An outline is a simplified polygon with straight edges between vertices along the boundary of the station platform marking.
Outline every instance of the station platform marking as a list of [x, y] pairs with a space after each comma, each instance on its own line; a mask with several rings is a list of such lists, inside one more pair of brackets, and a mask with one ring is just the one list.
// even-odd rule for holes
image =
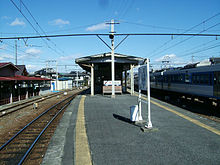
[[[168, 111], [173, 113], [193, 123], [210, 131], [220, 136], [220, 130], [216, 129], [205, 124], [200, 122], [200, 121], [197, 120], [192, 118], [185, 115], [170, 108], [160, 104], [152, 100], [151, 99], [151, 103], [152, 103], [157, 106]], [[142, 96], [143, 99], [146, 100], [147, 100], [147, 98]], [[139, 95], [135, 93], [136, 97], [137, 96]]]
[[88, 138], [86, 133], [85, 122], [84, 107], [84, 103], [86, 96], [82, 96], [81, 100], [80, 100], [77, 117], [76, 126], [76, 130], [75, 135], [76, 133], [75, 142], [75, 164], [86, 165], [92, 165], [92, 163], [89, 146], [88, 142]]

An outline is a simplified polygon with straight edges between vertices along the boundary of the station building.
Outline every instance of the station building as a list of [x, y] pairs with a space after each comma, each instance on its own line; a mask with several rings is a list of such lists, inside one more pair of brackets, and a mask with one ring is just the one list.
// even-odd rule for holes
[[15, 65], [9, 62], [7, 63], [0, 63], [0, 105], [6, 104], [18, 101], [34, 96], [39, 95], [41, 85], [46, 83], [49, 82], [50, 84], [50, 79], [44, 78], [32, 77], [28, 77], [28, 73], [24, 65]]
[[[107, 93], [112, 93], [111, 88], [112, 90], [111, 83], [112, 79], [111, 74], [111, 52], [107, 52], [109, 53], [104, 53], [78, 58], [74, 61], [82, 68], [87, 71], [91, 73], [91, 95], [97, 94], [100, 93], [104, 94]], [[114, 53], [115, 71], [115, 93], [119, 93], [126, 92], [127, 84], [128, 84], [127, 79], [127, 71], [130, 71], [131, 77], [130, 81], [131, 89], [131, 93], [134, 93], [134, 81], [133, 68], [139, 64], [140, 62], [144, 60], [143, 58], [127, 55], [116, 53]]]

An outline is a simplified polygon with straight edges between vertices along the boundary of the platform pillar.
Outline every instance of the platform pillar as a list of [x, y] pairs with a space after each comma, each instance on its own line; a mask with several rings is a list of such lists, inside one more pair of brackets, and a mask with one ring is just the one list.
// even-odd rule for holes
[[28, 99], [28, 88], [26, 91], [26, 99]]
[[135, 94], [134, 93], [134, 75], [133, 71], [134, 65], [131, 64], [130, 69], [130, 74], [131, 80], [130, 78], [131, 83], [130, 81], [131, 87], [131, 95]]
[[11, 84], [10, 85], [10, 104], [13, 103], [13, 89], [11, 88], [15, 87]]
[[17, 84], [18, 90], [18, 101], [22, 100], [21, 99], [20, 94], [20, 84], [19, 83]]
[[10, 97], [10, 104], [13, 103], [13, 96], [11, 92]]
[[125, 70], [125, 92], [127, 92], [127, 70]]
[[91, 69], [91, 96], [94, 96], [94, 64], [92, 64]]

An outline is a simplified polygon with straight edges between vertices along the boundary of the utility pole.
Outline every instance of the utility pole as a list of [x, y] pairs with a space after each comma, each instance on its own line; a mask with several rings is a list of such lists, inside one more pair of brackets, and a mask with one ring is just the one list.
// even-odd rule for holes
[[194, 55], [191, 56], [192, 60], [192, 65], [194, 61], [194, 59], [195, 56]]
[[76, 83], [78, 89], [79, 86], [78, 85], [79, 76], [78, 73], [78, 70], [76, 70], [77, 74], [77, 80], [76, 78], [77, 85]]
[[48, 61], [46, 61], [46, 74], [45, 75], [47, 79], [48, 66]]
[[56, 91], [58, 91], [58, 63], [56, 59]]
[[[45, 61], [47, 62], [46, 68], [48, 66], [49, 62], [56, 62], [56, 90], [58, 90], [58, 61], [56, 60], [49, 60]], [[45, 69], [48, 70], [48, 68]]]
[[15, 40], [15, 65], [17, 65], [17, 40]]
[[114, 28], [114, 24], [120, 24], [113, 21], [115, 20], [111, 20], [111, 22], [106, 24], [110, 24], [111, 26], [111, 31], [109, 37], [111, 40], [111, 68], [112, 84], [112, 98], [115, 98], [115, 65], [114, 50], [114, 32], [115, 34]]

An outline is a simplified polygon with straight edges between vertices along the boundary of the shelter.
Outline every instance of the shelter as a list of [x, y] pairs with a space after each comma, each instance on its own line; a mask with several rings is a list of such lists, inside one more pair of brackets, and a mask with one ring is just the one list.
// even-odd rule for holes
[[25, 76], [29, 74], [28, 73], [24, 65], [15, 65], [9, 62], [7, 63], [0, 63], [0, 105], [1, 105], [18, 101], [37, 95], [39, 95], [40, 89], [41, 84], [46, 84], [44, 83], [50, 81], [50, 79], [34, 77], [31, 77]]
[[[111, 79], [112, 81], [111, 74], [111, 52], [107, 52], [109, 53], [105, 53], [88, 56], [76, 59], [75, 62], [81, 66], [84, 70], [91, 73], [91, 95], [94, 95], [94, 93], [103, 93], [108, 89], [104, 87], [106, 86], [111, 86]], [[124, 92], [126, 91], [127, 83], [127, 71], [130, 70], [131, 76], [131, 91], [133, 94], [134, 90], [134, 81], [133, 70], [134, 66], [137, 66], [140, 62], [144, 60], [143, 58], [132, 56], [116, 53], [114, 53], [115, 71], [115, 86], [120, 86], [125, 89]], [[124, 82], [123, 79], [123, 72], [124, 74]], [[111, 94], [111, 90], [108, 90], [110, 92]]]

